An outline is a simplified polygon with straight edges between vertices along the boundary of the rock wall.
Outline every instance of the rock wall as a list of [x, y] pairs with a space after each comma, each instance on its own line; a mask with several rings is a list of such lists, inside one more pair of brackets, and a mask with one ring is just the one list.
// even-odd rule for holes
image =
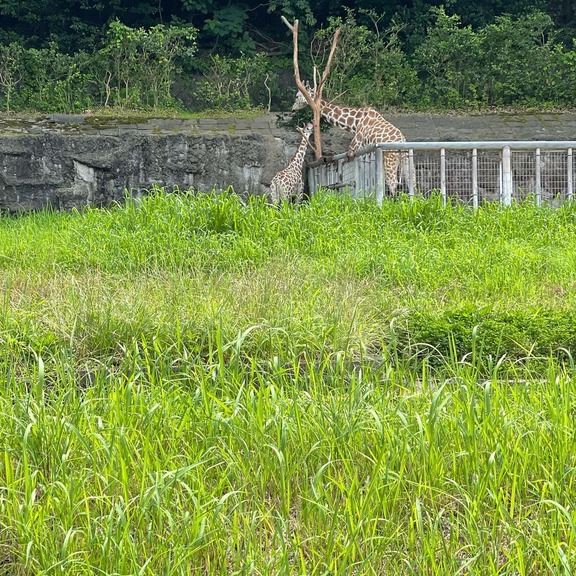
[[146, 135], [132, 134], [127, 137], [99, 135], [75, 135], [52, 133], [35, 135], [29, 134], [0, 139], [0, 209], [14, 211], [34, 210], [50, 205], [58, 209], [79, 208], [86, 205], [102, 206], [123, 198], [126, 189], [139, 194], [155, 185], [187, 189], [191, 187], [203, 191], [226, 188], [231, 185], [241, 195], [266, 193], [267, 185], [285, 156], [284, 143], [256, 134], [237, 136], [222, 135], [193, 136], [184, 134], [160, 135]]
[[[156, 185], [168, 187], [192, 188], [202, 191], [232, 187], [239, 195], [266, 194], [273, 175], [286, 165], [300, 138], [298, 132], [277, 128], [277, 115], [270, 114], [246, 119], [132, 119], [110, 120], [80, 115], [57, 115], [34, 117], [0, 116], [0, 210], [25, 211], [51, 206], [60, 209], [80, 208], [86, 205], [102, 206], [124, 198], [126, 188], [137, 195]], [[387, 116], [411, 141], [454, 140], [574, 140], [576, 136], [576, 114], [563, 114], [470, 116], [409, 114]], [[351, 137], [342, 130], [332, 129], [323, 135], [324, 153], [345, 152]]]

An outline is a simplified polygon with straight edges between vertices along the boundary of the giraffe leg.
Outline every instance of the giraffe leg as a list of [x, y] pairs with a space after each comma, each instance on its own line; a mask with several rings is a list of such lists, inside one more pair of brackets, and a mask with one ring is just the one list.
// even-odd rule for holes
[[295, 202], [298, 206], [299, 205], [301, 204], [304, 198], [304, 184], [305, 183], [301, 182], [298, 187], [296, 193], [295, 198]]
[[362, 144], [362, 139], [358, 138], [357, 134], [355, 134], [349, 146], [349, 148], [347, 154], [348, 158], [351, 159], [355, 157], [357, 151], [361, 148]]
[[385, 179], [388, 186], [390, 196], [395, 196], [397, 191], [398, 181], [399, 153], [395, 152], [389, 152], [384, 154], [383, 155], [384, 169]]
[[277, 205], [280, 203], [280, 192], [278, 184], [275, 182], [273, 182], [270, 187], [270, 199], [272, 204]]
[[408, 190], [411, 182], [413, 187], [416, 188], [416, 170], [414, 165], [412, 165], [412, 170], [410, 170], [410, 165], [408, 152], [402, 152], [400, 155], [400, 170], [403, 182], [404, 182], [404, 189]]

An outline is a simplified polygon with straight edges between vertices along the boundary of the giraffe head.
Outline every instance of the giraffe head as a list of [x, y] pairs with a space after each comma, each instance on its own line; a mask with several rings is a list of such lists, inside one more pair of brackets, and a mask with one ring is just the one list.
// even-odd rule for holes
[[[294, 102], [292, 108], [292, 112], [302, 109], [309, 105], [306, 99], [302, 93], [298, 91]], [[308, 92], [312, 99], [314, 99], [315, 93], [314, 88], [310, 86], [306, 81], [305, 86]]]
[[308, 140], [312, 134], [314, 129], [314, 126], [312, 122], [308, 122], [305, 126], [301, 128], [297, 128], [298, 132], [300, 132], [305, 139]]

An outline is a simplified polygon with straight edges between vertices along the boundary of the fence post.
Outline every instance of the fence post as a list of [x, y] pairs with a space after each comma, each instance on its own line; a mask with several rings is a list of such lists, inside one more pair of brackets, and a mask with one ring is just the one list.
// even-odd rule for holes
[[408, 152], [408, 173], [409, 171], [408, 177], [409, 195], [412, 199], [415, 195], [416, 182], [414, 182], [415, 174], [414, 156], [414, 152], [411, 147]]
[[384, 192], [384, 181], [383, 158], [383, 153], [382, 148], [376, 147], [375, 152], [376, 174], [376, 200], [378, 205], [382, 205]]
[[541, 206], [542, 199], [541, 176], [541, 151], [539, 147], [535, 150], [535, 188], [536, 200], [537, 206]]
[[477, 155], [477, 150], [475, 147], [472, 152], [472, 193], [473, 205], [474, 209], [478, 209], [478, 178]]
[[308, 167], [307, 170], [308, 190], [311, 198], [317, 191], [314, 186], [315, 176], [315, 169], [311, 167]]
[[510, 146], [504, 146], [502, 150], [502, 188], [501, 201], [503, 205], [508, 206], [512, 204], [512, 193], [513, 189], [512, 180], [511, 157], [511, 151]]
[[573, 159], [572, 148], [568, 148], [567, 165], [567, 199], [572, 202], [573, 199]]
[[359, 157], [356, 154], [352, 159], [347, 162], [353, 162], [354, 180], [354, 191], [353, 198], [357, 199], [359, 197], [360, 175]]
[[440, 187], [443, 200], [443, 204], [445, 205], [447, 201], [446, 180], [446, 166], [445, 149], [441, 147], [440, 154]]

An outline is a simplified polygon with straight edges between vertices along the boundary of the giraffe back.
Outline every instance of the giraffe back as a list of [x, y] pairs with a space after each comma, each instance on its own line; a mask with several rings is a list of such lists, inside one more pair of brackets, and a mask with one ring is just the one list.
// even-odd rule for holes
[[388, 121], [378, 112], [372, 108], [365, 107], [357, 109], [360, 113], [354, 131], [358, 140], [364, 145], [375, 144], [386, 142], [405, 142], [406, 138], [398, 128]]
[[[388, 121], [377, 111], [370, 107], [355, 107], [341, 106], [321, 99], [321, 114], [332, 124], [355, 134], [358, 145], [366, 145], [384, 142], [403, 142], [407, 139], [398, 128]], [[304, 95], [298, 90], [292, 109], [293, 112], [309, 105]], [[315, 89], [306, 84], [310, 96], [314, 99]]]

